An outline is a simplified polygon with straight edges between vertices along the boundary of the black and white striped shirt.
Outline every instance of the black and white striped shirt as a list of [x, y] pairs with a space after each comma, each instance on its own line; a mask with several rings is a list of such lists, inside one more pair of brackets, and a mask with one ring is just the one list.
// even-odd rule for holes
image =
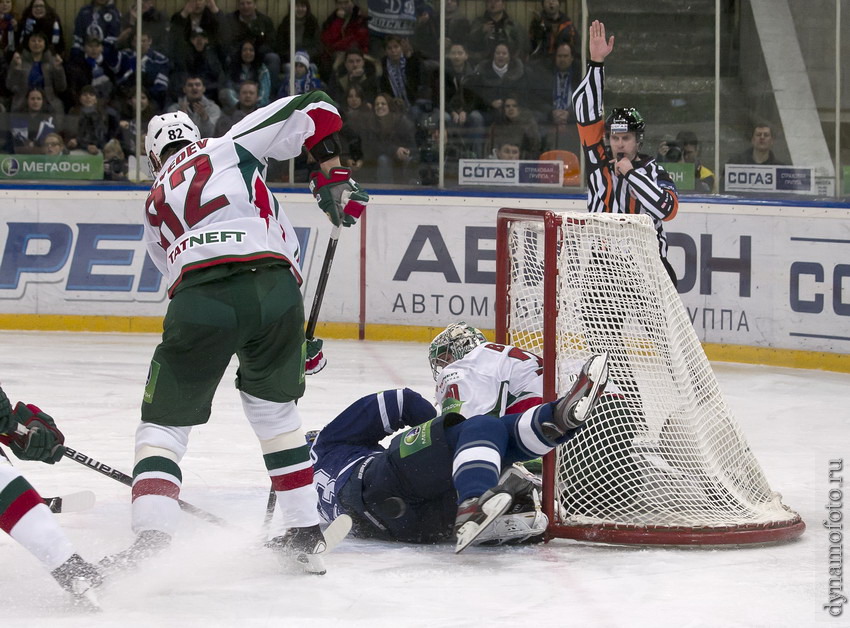
[[639, 153], [633, 164], [634, 168], [624, 176], [615, 173], [611, 165], [612, 158], [606, 147], [603, 108], [604, 71], [602, 63], [590, 61], [586, 75], [578, 87], [573, 98], [579, 133], [585, 155], [588, 192], [588, 211], [596, 213], [607, 212], [611, 213], [648, 214], [652, 218], [659, 240], [659, 253], [666, 261], [667, 243], [661, 223], [675, 217], [678, 207], [678, 198], [676, 188], [669, 174], [649, 156]]

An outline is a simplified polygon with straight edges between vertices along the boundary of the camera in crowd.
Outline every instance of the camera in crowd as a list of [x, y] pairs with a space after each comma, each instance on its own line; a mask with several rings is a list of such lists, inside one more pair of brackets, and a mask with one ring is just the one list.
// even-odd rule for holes
[[668, 141], [667, 144], [668, 150], [663, 159], [668, 162], [678, 162], [682, 160], [683, 156], [683, 150], [681, 144], [675, 141]]
[[417, 141], [419, 148], [419, 184], [424, 185], [437, 185], [439, 175], [437, 164], [439, 160], [439, 120], [437, 111], [430, 108], [420, 120], [417, 130]]
[[431, 112], [424, 116], [421, 120], [419, 127], [420, 163], [438, 163], [439, 137], [439, 122], [436, 112]]
[[124, 161], [118, 157], [114, 157], [104, 162], [104, 172], [111, 175], [116, 176], [124, 174], [124, 170], [125, 166]]

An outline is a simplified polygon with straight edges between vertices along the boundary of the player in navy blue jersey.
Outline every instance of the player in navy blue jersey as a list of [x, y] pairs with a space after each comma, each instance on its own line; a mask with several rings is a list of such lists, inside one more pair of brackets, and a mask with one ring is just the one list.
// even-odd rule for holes
[[[582, 427], [602, 393], [608, 378], [607, 355], [595, 355], [586, 363], [570, 391], [562, 399], [501, 417], [482, 415], [467, 417], [451, 412], [437, 417], [434, 407], [419, 394], [407, 388], [370, 394], [354, 402], [315, 436], [311, 450], [321, 515], [329, 522], [344, 512], [353, 517], [357, 535], [416, 543], [431, 543], [455, 537], [457, 553], [476, 540], [506, 540], [503, 534], [492, 535], [494, 526], [517, 502], [533, 498], [534, 484], [512, 464], [537, 458], [570, 439]], [[536, 512], [518, 536], [525, 538], [544, 532]], [[380, 441], [401, 430], [385, 448]]]

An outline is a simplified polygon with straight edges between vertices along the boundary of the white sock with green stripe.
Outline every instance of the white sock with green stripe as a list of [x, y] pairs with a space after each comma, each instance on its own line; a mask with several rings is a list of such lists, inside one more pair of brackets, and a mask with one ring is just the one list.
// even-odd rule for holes
[[303, 430], [299, 429], [260, 442], [263, 452], [263, 458], [277, 496], [277, 504], [283, 516], [283, 526], [288, 527], [304, 527], [318, 524], [317, 494], [313, 485], [313, 468]]
[[285, 527], [304, 527], [319, 524], [317, 504], [318, 497], [313, 484], [313, 469], [299, 413], [295, 402], [274, 402], [261, 399], [240, 390], [244, 411], [261, 445], [264, 461], [277, 496], [277, 505], [283, 515], [282, 522]]
[[21, 474], [0, 458], [0, 527], [37, 558], [50, 570], [56, 569], [70, 557], [73, 552], [71, 543], [38, 493]]
[[135, 463], [133, 471], [132, 500], [132, 527], [135, 534], [147, 530], [158, 530], [172, 536], [176, 530], [180, 512], [178, 500], [182, 483], [182, 474], [179, 463], [185, 453], [188, 442], [189, 427], [176, 427], [162, 426], [143, 422], [137, 430]]

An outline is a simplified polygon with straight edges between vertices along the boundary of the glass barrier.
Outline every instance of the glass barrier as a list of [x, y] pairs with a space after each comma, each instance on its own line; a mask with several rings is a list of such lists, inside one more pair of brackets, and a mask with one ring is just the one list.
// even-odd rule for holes
[[[841, 3], [819, 2], [814, 6], [799, 2], [775, 4], [753, 0], [736, 3], [728, 21], [728, 28], [721, 31], [720, 47], [729, 61], [720, 83], [720, 111], [718, 132], [722, 192], [746, 197], [785, 198], [833, 198], [841, 195], [834, 128], [843, 106], [836, 98], [836, 33]], [[820, 11], [817, 16], [811, 12], [813, 7]], [[832, 28], [822, 28], [827, 22]]]
[[[337, 103], [346, 123], [340, 135], [343, 160], [369, 188], [513, 192], [582, 193], [585, 167], [572, 98], [585, 69], [589, 19], [602, 20], [616, 43], [605, 63], [605, 107], [636, 107], [646, 123], [641, 152], [665, 166], [683, 195], [726, 195], [747, 198], [849, 198], [850, 126], [843, 123], [850, 81], [840, 55], [850, 13], [831, 0], [791, 0], [778, 6], [766, 0], [659, 0], [651, 4], [594, 0], [447, 0], [401, 3], [382, 0], [255, 0], [115, 0], [96, 10], [88, 0], [12, 2], [13, 13], [0, 16], [0, 146], [0, 181], [77, 179], [132, 182], [148, 180], [141, 133], [152, 115], [175, 107], [192, 113], [205, 136], [220, 136], [253, 109], [289, 94], [323, 88]], [[305, 184], [316, 165], [306, 154], [290, 162], [270, 164], [269, 182], [288, 186]], [[136, 79], [137, 58], [142, 58], [141, 80]]]

